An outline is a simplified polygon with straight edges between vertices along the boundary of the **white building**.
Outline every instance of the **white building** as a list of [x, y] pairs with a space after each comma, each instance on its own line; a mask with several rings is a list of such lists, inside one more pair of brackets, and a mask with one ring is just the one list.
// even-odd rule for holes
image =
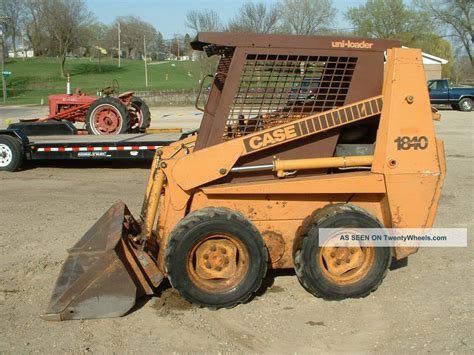
[[[27, 57], [25, 58], [30, 58], [34, 57], [34, 51], [31, 49], [23, 49], [21, 48], [16, 50], [16, 57], [18, 58], [22, 58]], [[13, 58], [15, 57], [14, 52], [13, 50], [9, 50], [8, 55], [9, 58]]]

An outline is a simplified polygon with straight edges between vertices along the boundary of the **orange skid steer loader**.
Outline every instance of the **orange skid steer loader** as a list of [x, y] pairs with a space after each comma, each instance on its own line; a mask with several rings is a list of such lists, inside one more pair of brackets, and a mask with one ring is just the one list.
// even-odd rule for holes
[[436, 138], [420, 50], [399, 48], [400, 42], [365, 39], [359, 41], [370, 45], [341, 48], [345, 38], [201, 33], [191, 44], [193, 48], [220, 57], [206, 104], [199, 134], [174, 143], [157, 151], [152, 165], [141, 214], [135, 219], [122, 201], [114, 204], [72, 248], [60, 274], [44, 319], [59, 320], [123, 316], [130, 310], [141, 295], [152, 295], [165, 276], [184, 298], [194, 304], [211, 308], [231, 307], [247, 301], [259, 288], [268, 269], [294, 268], [302, 285], [315, 296], [331, 299], [364, 297], [380, 285], [393, 258], [402, 259], [415, 252], [416, 248], [365, 247], [338, 248], [319, 246], [319, 228], [432, 227], [445, 174], [443, 142]]

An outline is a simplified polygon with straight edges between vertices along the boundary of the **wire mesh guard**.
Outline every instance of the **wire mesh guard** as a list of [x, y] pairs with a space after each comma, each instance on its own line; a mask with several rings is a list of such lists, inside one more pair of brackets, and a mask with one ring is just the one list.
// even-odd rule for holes
[[356, 57], [315, 56], [291, 55], [248, 54], [245, 62], [238, 89], [233, 101], [227, 123], [227, 127], [223, 139], [227, 140], [281, 124], [318, 112], [324, 111], [343, 105], [346, 97], [357, 61]]

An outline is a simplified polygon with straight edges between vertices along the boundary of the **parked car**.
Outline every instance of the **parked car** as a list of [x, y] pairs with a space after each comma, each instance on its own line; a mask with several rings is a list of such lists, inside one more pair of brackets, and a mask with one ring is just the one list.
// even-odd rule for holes
[[428, 87], [431, 104], [436, 105], [442, 104], [445, 105], [450, 105], [453, 109], [463, 111], [470, 111], [473, 109], [474, 101], [474, 87], [450, 87], [448, 80], [428, 80]]

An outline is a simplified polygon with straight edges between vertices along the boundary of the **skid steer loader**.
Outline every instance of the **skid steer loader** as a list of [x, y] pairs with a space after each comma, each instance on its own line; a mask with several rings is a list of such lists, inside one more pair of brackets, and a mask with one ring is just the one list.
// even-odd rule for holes
[[152, 165], [141, 214], [135, 219], [122, 201], [116, 202], [72, 248], [59, 276], [44, 320], [59, 320], [123, 316], [132, 308], [137, 297], [153, 294], [165, 277], [189, 303], [212, 308], [231, 307], [248, 300], [259, 289], [268, 269], [294, 268], [302, 285], [315, 296], [331, 299], [363, 297], [378, 288], [393, 258], [402, 259], [415, 252], [416, 248], [361, 247], [339, 248], [319, 246], [319, 228], [431, 227], [434, 220], [445, 172], [443, 142], [436, 138], [420, 50], [399, 48], [400, 42], [350, 38], [202, 33], [191, 44], [193, 49], [220, 56], [217, 71], [214, 75], [199, 134], [174, 143], [157, 151]]

